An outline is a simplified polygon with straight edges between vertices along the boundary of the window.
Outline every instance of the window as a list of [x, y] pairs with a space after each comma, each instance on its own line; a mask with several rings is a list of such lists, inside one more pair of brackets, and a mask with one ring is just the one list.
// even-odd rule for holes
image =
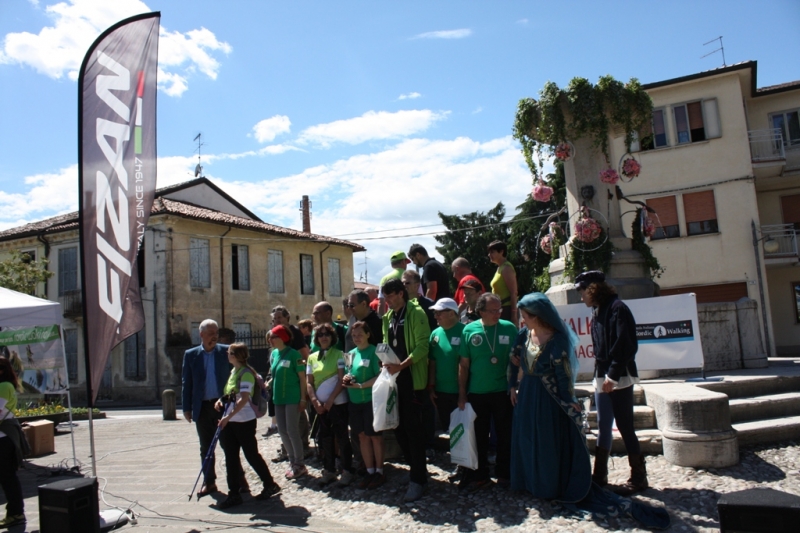
[[665, 117], [666, 117], [664, 108], [654, 109], [650, 131], [644, 130], [640, 131], [631, 147], [631, 152], [650, 150], [663, 147], [668, 146], [668, 141], [666, 131]]
[[209, 240], [190, 238], [190, 284], [191, 288], [210, 288], [210, 269]]
[[146, 349], [145, 328], [125, 339], [124, 344], [125, 372], [126, 379], [141, 380], [146, 380]]
[[306, 254], [300, 254], [301, 280], [301, 295], [315, 295], [314, 281], [313, 256]]
[[232, 245], [232, 289], [250, 291], [249, 274], [249, 263], [248, 246], [242, 245]]
[[800, 145], [800, 119], [798, 115], [798, 110], [770, 114], [770, 122], [773, 128], [781, 130], [784, 146]]
[[66, 359], [68, 378], [71, 382], [77, 381], [78, 377], [78, 337], [76, 329], [63, 330], [64, 336], [64, 348], [66, 356]]
[[58, 250], [58, 292], [59, 296], [63, 296], [67, 294], [73, 293], [78, 290], [78, 248], [76, 247], [62, 248]]
[[692, 143], [722, 136], [721, 132], [716, 99], [709, 99], [673, 106], [677, 138], [678, 144]]
[[340, 260], [335, 258], [328, 258], [328, 274], [329, 296], [342, 296], [341, 288], [340, 265]]
[[707, 303], [730, 302], [736, 302], [741, 299], [749, 297], [748, 290], [746, 282], [736, 282], [732, 283], [695, 286], [660, 289], [660, 295], [665, 296], [679, 294], [695, 293], [697, 304]]
[[236, 342], [243, 342], [248, 346], [248, 350], [252, 348], [252, 340], [251, 323], [233, 323], [233, 329], [235, 333]]
[[268, 250], [268, 277], [269, 293], [284, 293], [283, 256], [282, 251], [276, 250]]
[[788, 195], [781, 197], [782, 220], [784, 224], [793, 224], [795, 230], [800, 230], [800, 195]]
[[656, 211], [656, 213], [648, 213], [649, 218], [654, 222], [656, 230], [652, 238], [654, 240], [680, 237], [680, 231], [677, 211], [676, 196], [666, 196], [668, 197], [652, 198], [646, 200], [646, 205]]
[[200, 322], [191, 322], [190, 329], [190, 333], [191, 341], [193, 346], [197, 346], [201, 344], [201, 339], [199, 334], [199, 330]]
[[683, 196], [684, 209], [687, 228], [687, 234], [691, 236], [718, 232], [717, 214], [716, 214], [714, 196], [713, 190], [695, 193], [685, 194]]

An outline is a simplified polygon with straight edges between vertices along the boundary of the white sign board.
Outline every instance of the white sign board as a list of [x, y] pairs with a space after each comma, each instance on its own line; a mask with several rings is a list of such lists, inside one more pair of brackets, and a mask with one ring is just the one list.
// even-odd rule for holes
[[[638, 351], [635, 359], [638, 370], [648, 370], [698, 368], [703, 367], [703, 357], [695, 294], [676, 295], [642, 299], [626, 300], [637, 324]], [[579, 373], [594, 373], [594, 353], [591, 335], [592, 309], [581, 303], [556, 307], [563, 320], [577, 333], [580, 342], [577, 348], [577, 354], [580, 365]]]

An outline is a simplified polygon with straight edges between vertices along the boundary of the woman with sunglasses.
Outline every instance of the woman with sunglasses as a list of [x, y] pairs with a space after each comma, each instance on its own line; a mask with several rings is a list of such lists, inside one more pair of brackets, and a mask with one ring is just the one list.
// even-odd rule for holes
[[324, 322], [314, 329], [314, 344], [320, 348], [309, 356], [306, 369], [307, 385], [307, 393], [314, 411], [312, 422], [312, 437], [318, 441], [322, 453], [324, 469], [320, 481], [322, 485], [330, 484], [337, 479], [336, 464], [336, 444], [338, 444], [343, 471], [338, 484], [342, 486], [349, 485], [353, 481], [352, 450], [348, 433], [348, 396], [342, 383], [345, 373], [344, 353], [336, 347], [338, 336], [333, 326]]
[[225, 455], [227, 479], [229, 490], [227, 498], [217, 505], [218, 509], [226, 509], [243, 503], [240, 495], [241, 481], [244, 476], [240, 458], [240, 449], [244, 454], [246, 459], [262, 481], [263, 490], [255, 499], [263, 501], [282, 490], [274, 481], [267, 465], [259, 452], [256, 437], [257, 418], [250, 401], [251, 393], [260, 394], [260, 390], [256, 390], [256, 371], [248, 365], [249, 353], [247, 346], [243, 343], [234, 343], [228, 347], [228, 359], [233, 367], [223, 392], [225, 397], [234, 403], [232, 407], [223, 403], [222, 398], [215, 403], [216, 411], [227, 412], [217, 424], [222, 428], [219, 439]]
[[306, 396], [307, 392], [305, 369], [302, 355], [288, 345], [292, 337], [291, 331], [284, 325], [277, 325], [268, 333], [268, 339], [273, 349], [270, 359], [270, 373], [273, 377], [272, 388], [279, 435], [290, 459], [290, 468], [286, 473], [286, 479], [296, 479], [308, 474], [304, 461], [304, 452], [299, 426], [299, 418], [307, 406]]

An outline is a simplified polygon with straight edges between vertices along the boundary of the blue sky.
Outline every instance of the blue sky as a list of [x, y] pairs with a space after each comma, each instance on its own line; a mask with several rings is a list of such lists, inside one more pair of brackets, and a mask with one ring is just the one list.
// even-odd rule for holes
[[[762, 1], [607, 1], [523, 2], [415, 1], [395, 2], [353, 1], [311, 2], [132, 0], [0, 0], [0, 230], [77, 209], [77, 70], [88, 46], [106, 27], [133, 14], [161, 10], [158, 113], [159, 187], [191, 180], [197, 157], [192, 139], [202, 131], [204, 174], [268, 222], [300, 228], [299, 199], [307, 193], [313, 202], [312, 231], [359, 241], [367, 247], [369, 280], [375, 282], [387, 271], [390, 252], [420, 241], [432, 252], [435, 244], [431, 235], [406, 236], [440, 228], [406, 229], [438, 223], [437, 210], [450, 214], [486, 210], [502, 200], [511, 213], [530, 191], [531, 177], [510, 134], [518, 99], [534, 96], [548, 79], [562, 86], [577, 75], [594, 81], [605, 73], [625, 81], [634, 76], [645, 84], [722, 66], [722, 54], [701, 58], [717, 46], [702, 44], [722, 34], [727, 64], [757, 59], [759, 87], [800, 79], [800, 2], [793, 0]], [[355, 257], [356, 277], [365, 270], [363, 253]]]

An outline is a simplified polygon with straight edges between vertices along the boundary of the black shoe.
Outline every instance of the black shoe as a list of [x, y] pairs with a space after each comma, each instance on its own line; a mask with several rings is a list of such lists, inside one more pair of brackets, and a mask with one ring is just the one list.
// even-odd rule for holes
[[259, 500], [267, 500], [272, 496], [279, 493], [283, 489], [276, 483], [274, 481], [270, 487], [265, 486], [261, 493], [257, 495], [254, 499]]
[[243, 502], [242, 497], [238, 494], [230, 493], [225, 500], [217, 504], [217, 509], [224, 510], [236, 506], [241, 505]]
[[274, 463], [279, 463], [283, 462], [288, 461], [289, 458], [287, 454], [280, 453], [275, 457], [270, 460]]

